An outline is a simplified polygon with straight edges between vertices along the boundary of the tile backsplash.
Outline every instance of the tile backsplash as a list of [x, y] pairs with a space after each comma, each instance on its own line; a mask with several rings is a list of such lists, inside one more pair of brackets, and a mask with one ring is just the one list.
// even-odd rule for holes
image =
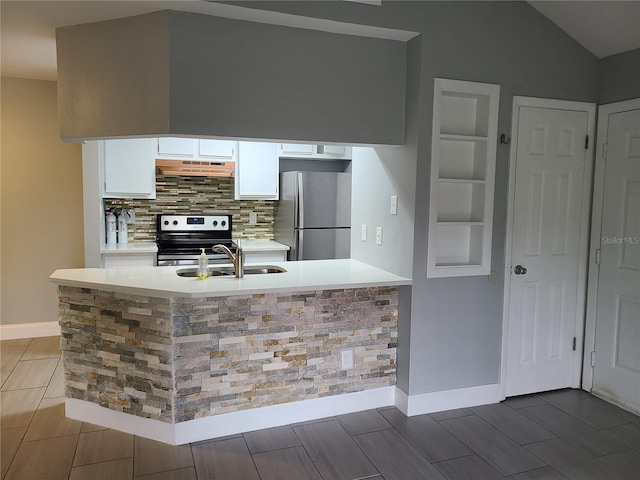
[[[105, 210], [127, 208], [135, 211], [135, 223], [129, 225], [129, 242], [155, 241], [156, 229], [156, 215], [164, 213], [169, 214], [232, 214], [233, 238], [258, 239], [273, 239], [274, 202], [262, 200], [234, 200], [234, 178], [166, 176], [158, 175], [156, 179], [156, 199], [104, 199]], [[257, 224], [249, 225], [249, 212], [257, 213]]]

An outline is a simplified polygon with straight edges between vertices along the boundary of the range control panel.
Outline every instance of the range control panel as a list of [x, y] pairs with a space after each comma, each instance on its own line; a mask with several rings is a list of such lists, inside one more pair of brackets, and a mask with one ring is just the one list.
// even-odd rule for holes
[[228, 215], [160, 215], [158, 218], [158, 227], [159, 231], [185, 231], [189, 232], [208, 231], [229, 231], [231, 227], [231, 217]]

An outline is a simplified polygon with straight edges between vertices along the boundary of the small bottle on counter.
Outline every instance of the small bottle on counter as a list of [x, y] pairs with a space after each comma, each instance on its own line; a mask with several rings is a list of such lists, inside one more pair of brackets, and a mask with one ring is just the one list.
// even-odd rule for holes
[[113, 210], [110, 210], [106, 216], [106, 226], [107, 240], [107, 244], [117, 244], [117, 223], [116, 216]]
[[128, 220], [129, 216], [127, 210], [123, 209], [120, 213], [117, 218], [118, 230], [118, 244], [128, 244]]
[[205, 248], [201, 248], [201, 254], [199, 258], [197, 274], [197, 278], [201, 280], [208, 278], [209, 274], [208, 263], [208, 259], [205, 252]]

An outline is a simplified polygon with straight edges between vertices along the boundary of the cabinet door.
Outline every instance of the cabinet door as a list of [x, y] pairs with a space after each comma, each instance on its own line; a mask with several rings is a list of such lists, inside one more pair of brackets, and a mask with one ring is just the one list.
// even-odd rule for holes
[[163, 137], [158, 139], [158, 155], [165, 157], [185, 157], [194, 158], [196, 155], [196, 150], [197, 140], [189, 138]]
[[258, 142], [239, 142], [238, 149], [238, 157], [235, 174], [235, 199], [241, 199], [245, 198], [252, 199], [261, 199], [278, 200], [279, 165], [277, 151], [277, 144]]
[[236, 152], [238, 142], [234, 141], [207, 139], [199, 139], [199, 156], [202, 158], [218, 159], [226, 161], [235, 161], [235, 150]]
[[104, 140], [104, 188], [103, 197], [112, 198], [155, 198], [155, 154], [156, 139], [144, 139]]
[[289, 156], [292, 157], [312, 157], [315, 149], [315, 145], [309, 144], [299, 144], [283, 143], [279, 145], [279, 155], [285, 157]]

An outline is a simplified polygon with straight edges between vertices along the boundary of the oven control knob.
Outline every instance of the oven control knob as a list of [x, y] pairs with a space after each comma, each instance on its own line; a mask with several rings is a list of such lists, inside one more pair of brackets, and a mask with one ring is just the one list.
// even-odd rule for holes
[[167, 220], [165, 220], [164, 223], [164, 225], [169, 225], [169, 221]]
[[226, 221], [222, 221], [221, 224], [222, 227], [226, 226]]
[[176, 220], [174, 220], [173, 223], [173, 225], [178, 225], [178, 221]]
[[218, 224], [218, 221], [216, 220], [213, 221], [213, 225], [215, 228]]

